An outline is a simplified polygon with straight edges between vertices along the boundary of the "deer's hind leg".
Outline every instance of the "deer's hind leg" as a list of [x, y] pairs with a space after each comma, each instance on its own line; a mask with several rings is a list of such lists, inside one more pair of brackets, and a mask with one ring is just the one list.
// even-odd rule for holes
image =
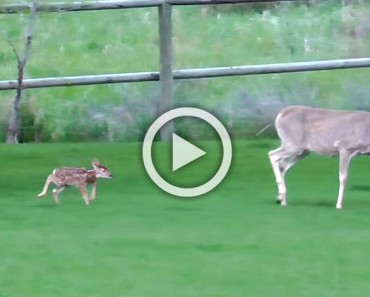
[[277, 203], [284, 205], [286, 204], [286, 192], [287, 192], [283, 173], [282, 172], [280, 164], [284, 153], [282, 147], [280, 147], [276, 149], [269, 152], [268, 154], [272, 167], [274, 174], [277, 187], [278, 188]]
[[59, 198], [59, 194], [63, 191], [65, 190], [65, 186], [61, 186], [59, 187], [58, 187], [54, 189], [53, 190], [53, 197], [54, 201], [56, 204], [60, 204]]
[[54, 176], [53, 174], [50, 174], [47, 178], [43, 188], [42, 192], [37, 195], [37, 197], [42, 198], [46, 195], [50, 184], [53, 183], [55, 183]]
[[287, 189], [285, 181], [285, 176], [289, 169], [301, 159], [308, 155], [308, 152], [300, 150], [288, 150], [281, 147], [280, 148], [270, 151], [268, 155], [272, 166], [275, 177], [278, 190], [277, 202], [283, 206], [287, 205], [287, 198], [286, 200], [287, 193]]

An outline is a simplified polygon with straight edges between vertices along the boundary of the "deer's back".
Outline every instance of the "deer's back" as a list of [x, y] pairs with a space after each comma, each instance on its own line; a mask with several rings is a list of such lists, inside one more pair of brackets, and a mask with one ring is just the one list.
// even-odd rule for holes
[[370, 152], [370, 113], [362, 111], [342, 111], [300, 106], [291, 106], [282, 110], [278, 115], [275, 122], [276, 129], [284, 147], [300, 147], [304, 150], [312, 151], [320, 154], [329, 155], [336, 154], [340, 148], [359, 151], [359, 153], [366, 153]]
[[64, 185], [70, 186], [71, 185], [77, 185], [89, 183], [93, 183], [94, 182], [96, 178], [94, 172], [91, 170], [87, 170], [84, 168], [71, 168], [65, 167], [63, 168], [59, 168], [54, 170], [53, 173], [54, 178], [59, 184]]

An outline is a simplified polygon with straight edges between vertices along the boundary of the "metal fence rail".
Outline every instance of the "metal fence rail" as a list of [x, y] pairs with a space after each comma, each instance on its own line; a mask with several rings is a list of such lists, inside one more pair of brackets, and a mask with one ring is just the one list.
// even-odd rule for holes
[[[36, 5], [36, 12], [50, 12], [73, 11], [107, 10], [150, 7], [157, 7], [164, 4], [177, 5], [204, 5], [227, 4], [249, 3], [270, 2], [308, 2], [305, 0], [283, 0], [279, 1], [275, 0], [262, 0], [264, 1], [256, 0], [135, 0], [123, 0], [119, 1], [89, 1], [64, 3], [60, 2], [52, 3], [41, 3]], [[9, 4], [0, 6], [0, 13], [14, 13], [23, 12], [29, 10], [29, 5], [22, 3], [18, 3], [16, 4]]]
[[[259, 65], [253, 65], [229, 67], [206, 68], [200, 69], [184, 69], [171, 71], [174, 79], [191, 79], [234, 76], [251, 75], [279, 73], [328, 70], [358, 68], [370, 67], [370, 58], [357, 58], [355, 59], [329, 60], [308, 62], [282, 63]], [[23, 80], [23, 89], [68, 86], [75, 86], [101, 84], [126, 83], [152, 81], [160, 81], [160, 72], [138, 72], [134, 73], [108, 74], [77, 76], [61, 77], [30, 79]], [[16, 79], [7, 81], [0, 81], [0, 90], [7, 90], [16, 89], [17, 83]]]

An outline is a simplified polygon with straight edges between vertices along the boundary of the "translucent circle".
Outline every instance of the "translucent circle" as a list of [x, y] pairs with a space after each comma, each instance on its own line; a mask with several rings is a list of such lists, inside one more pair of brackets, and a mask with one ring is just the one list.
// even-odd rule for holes
[[[225, 177], [230, 167], [232, 159], [232, 146], [230, 137], [226, 129], [218, 119], [208, 112], [201, 109], [189, 107], [183, 107], [170, 110], [159, 117], [154, 122], [149, 128], [144, 138], [142, 152], [142, 156], [145, 168], [148, 174], [155, 184], [166, 192], [179, 197], [194, 197], [202, 195], [214, 189]], [[223, 156], [221, 164], [216, 174], [207, 182], [199, 186], [191, 188], [184, 188], [175, 186], [169, 183], [160, 176], [156, 170], [153, 163], [151, 151], [154, 138], [159, 129], [168, 122], [179, 117], [195, 117], [203, 120], [210, 124], [216, 131], [221, 139], [223, 150]]]

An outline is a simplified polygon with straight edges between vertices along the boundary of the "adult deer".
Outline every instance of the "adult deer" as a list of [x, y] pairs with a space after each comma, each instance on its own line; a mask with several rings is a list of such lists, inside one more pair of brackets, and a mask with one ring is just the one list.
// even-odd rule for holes
[[287, 204], [287, 190], [285, 182], [285, 176], [288, 170], [298, 161], [306, 156], [311, 152], [323, 155], [330, 156], [339, 155], [339, 191], [336, 206], [338, 210], [342, 209], [345, 189], [351, 158], [357, 155], [370, 155], [370, 113], [363, 111], [345, 111], [331, 110], [298, 106], [290, 106], [280, 111], [275, 120], [275, 126], [279, 137], [282, 143], [280, 147], [268, 153], [276, 180], [278, 191], [277, 201], [283, 206]]
[[[80, 191], [84, 200], [86, 205], [89, 205], [91, 201], [96, 198], [96, 184], [97, 178], [112, 178], [111, 172], [97, 160], [92, 161], [93, 169], [89, 170], [82, 168], [72, 168], [68, 167], [58, 168], [54, 170], [47, 178], [42, 192], [37, 196], [41, 198], [45, 196], [51, 183], [53, 183], [57, 186], [53, 190], [53, 197], [56, 204], [60, 203], [59, 199], [59, 195], [66, 187], [73, 186], [77, 187]], [[92, 189], [91, 196], [88, 195], [86, 187], [88, 184], [92, 184]]]

